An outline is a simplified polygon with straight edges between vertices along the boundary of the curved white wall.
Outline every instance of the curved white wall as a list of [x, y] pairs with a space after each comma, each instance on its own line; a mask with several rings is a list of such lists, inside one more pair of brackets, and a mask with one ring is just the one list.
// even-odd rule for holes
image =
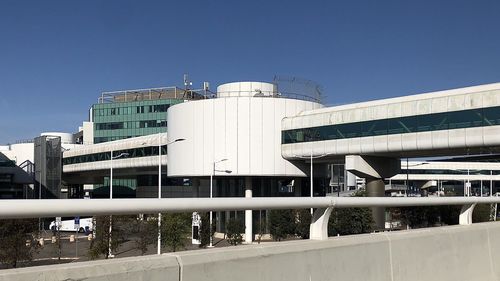
[[[320, 104], [301, 100], [267, 97], [245, 97], [239, 96], [193, 101], [175, 105], [169, 108], [168, 115], [168, 134], [170, 139], [183, 138], [187, 140], [168, 146], [168, 176], [209, 176], [212, 171], [212, 162], [225, 158], [229, 159], [216, 165], [218, 170], [232, 170], [231, 176], [306, 176], [302, 171], [281, 157], [281, 119], [287, 116], [293, 116], [302, 111], [320, 108]], [[249, 93], [253, 92], [250, 88]]]

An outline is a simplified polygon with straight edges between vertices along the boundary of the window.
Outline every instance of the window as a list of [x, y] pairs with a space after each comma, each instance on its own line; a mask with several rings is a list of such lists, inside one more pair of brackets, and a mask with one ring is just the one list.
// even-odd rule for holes
[[484, 125], [487, 126], [496, 125], [500, 125], [500, 107], [496, 107], [492, 108], [487, 108], [483, 109]]
[[482, 114], [480, 109], [475, 109], [473, 110], [468, 110], [453, 112], [449, 112], [448, 116], [449, 122], [449, 129], [464, 128], [482, 126]]
[[96, 130], [110, 130], [123, 129], [124, 127], [124, 123], [122, 122], [113, 122], [111, 123], [97, 123], [96, 126]]
[[386, 135], [387, 133], [387, 120], [373, 120], [375, 121], [362, 122], [362, 133], [361, 131], [362, 136], [371, 136]]
[[423, 132], [437, 130], [443, 130], [448, 129], [447, 114], [448, 113], [438, 113], [434, 114], [430, 114], [422, 115], [417, 116], [418, 120], [418, 132]]
[[399, 134], [417, 132], [427, 132], [431, 131], [453, 129], [496, 125], [500, 125], [500, 107], [491, 107], [489, 108], [475, 109], [437, 113], [403, 117], [342, 124], [287, 130], [282, 132], [282, 144], [290, 143], [329, 140], [391, 134]]
[[407, 116], [409, 117], [393, 118], [388, 119], [388, 134], [392, 134], [407, 133], [416, 132], [417, 124], [417, 117], [415, 116]]

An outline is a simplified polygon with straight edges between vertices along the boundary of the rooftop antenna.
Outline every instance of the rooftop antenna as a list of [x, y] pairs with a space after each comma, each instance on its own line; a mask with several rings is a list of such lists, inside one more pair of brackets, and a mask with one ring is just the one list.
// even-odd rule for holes
[[[189, 80], [188, 74], [184, 74], [183, 77], [184, 84], [185, 90], [185, 94], [190, 92], [190, 88], [192, 85], [192, 81]], [[189, 98], [189, 95], [188, 96]]]
[[203, 88], [205, 99], [207, 96], [207, 92], [211, 91], [210, 90], [210, 86], [209, 82], [205, 82], [207, 81], [203, 82]]

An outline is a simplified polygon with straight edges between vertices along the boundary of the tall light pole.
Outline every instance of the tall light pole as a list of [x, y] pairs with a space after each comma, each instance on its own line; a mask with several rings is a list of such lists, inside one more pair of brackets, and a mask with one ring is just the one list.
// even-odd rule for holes
[[[116, 156], [113, 156], [113, 152], [115, 151], [111, 150], [110, 157], [110, 185], [109, 189], [110, 191], [110, 199], [113, 199], [113, 160], [116, 159], [123, 157], [126, 157], [130, 154], [126, 153], [122, 153]], [[112, 216], [110, 215], [109, 235], [108, 254], [108, 258], [109, 256], [111, 258], [115, 256], [112, 254], [111, 245], [112, 222]]]
[[409, 167], [414, 167], [424, 165], [430, 164], [427, 162], [415, 164], [410, 166], [408, 162], [408, 158], [406, 158], [406, 188], [405, 197], [408, 197], [409, 187]]
[[[314, 197], [313, 190], [313, 159], [316, 159], [324, 157], [330, 155], [328, 154], [324, 154], [316, 156], [313, 156], [313, 152], [312, 149], [309, 157], [305, 157], [297, 155], [292, 155], [295, 157], [303, 159], [309, 159], [310, 161], [310, 197], [312, 198]], [[313, 208], [311, 208], [311, 215], [313, 215]]]
[[[162, 148], [161, 141], [161, 133], [159, 133], [158, 136], [158, 151], [159, 149], [158, 156], [159, 154], [158, 161], [158, 198], [161, 199], [161, 188], [162, 184], [161, 175], [162, 171], [161, 166], [162, 166], [161, 159], [162, 155], [161, 152]], [[157, 254], [160, 255], [161, 253], [161, 213], [158, 213], [158, 231], [157, 250]], [[173, 143], [183, 141], [186, 139], [179, 138], [172, 141], [166, 143], [165, 146], [167, 146]]]
[[[213, 166], [212, 167], [212, 172], [210, 176], [210, 198], [213, 198], [213, 177], [216, 171], [219, 172], [230, 173], [233, 171], [227, 170], [216, 170], [216, 164], [225, 161], [229, 160], [225, 158], [220, 160], [212, 162]], [[212, 226], [213, 224], [212, 211], [209, 212], [210, 236], [210, 243], [208, 247], [213, 247], [213, 241]]]

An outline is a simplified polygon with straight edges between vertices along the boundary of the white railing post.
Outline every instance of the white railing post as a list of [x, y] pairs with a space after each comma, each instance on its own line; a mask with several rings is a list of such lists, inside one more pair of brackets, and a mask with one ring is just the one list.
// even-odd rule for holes
[[310, 240], [324, 240], [328, 239], [328, 224], [329, 218], [334, 207], [329, 207], [327, 208], [319, 208], [314, 211], [310, 227]]
[[459, 221], [459, 225], [471, 225], [472, 223], [472, 216], [474, 208], [476, 205], [476, 203], [472, 203], [474, 204], [469, 204], [463, 205], [460, 212]]

